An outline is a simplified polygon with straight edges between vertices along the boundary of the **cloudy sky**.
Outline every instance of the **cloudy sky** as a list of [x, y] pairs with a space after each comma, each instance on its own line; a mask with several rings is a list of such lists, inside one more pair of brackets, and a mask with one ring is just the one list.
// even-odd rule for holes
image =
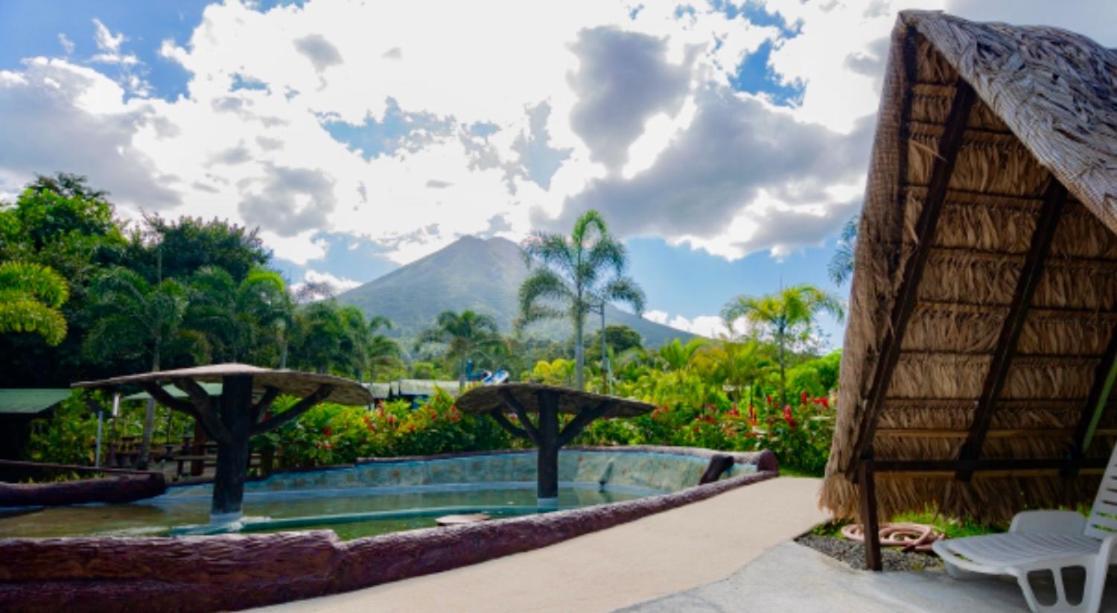
[[[755, 0], [506, 2], [248, 1], [103, 2], [2, 0], [0, 4], [0, 199], [11, 199], [35, 173], [78, 172], [109, 192], [125, 217], [147, 212], [223, 217], [257, 227], [291, 281], [328, 279], [342, 287], [365, 282], [470, 234], [521, 239], [534, 228], [562, 229], [587, 208], [599, 209], [630, 247], [632, 271], [649, 295], [649, 318], [703, 333], [714, 332], [720, 307], [735, 294], [770, 292], [782, 284], [809, 282], [833, 289], [824, 272], [841, 225], [859, 210], [888, 35], [900, 8], [940, 9], [974, 19], [1060, 25], [1117, 47], [1117, 3], [1108, 0], [1052, 3], [1045, 0], [845, 1]], [[834, 343], [840, 342], [840, 325], [827, 322]]]

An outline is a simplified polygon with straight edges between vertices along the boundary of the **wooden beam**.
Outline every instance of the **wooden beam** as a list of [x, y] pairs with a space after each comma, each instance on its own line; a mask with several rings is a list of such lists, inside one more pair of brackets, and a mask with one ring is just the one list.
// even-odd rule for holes
[[254, 426], [251, 431], [252, 435], [262, 434], [271, 431], [296, 419], [308, 410], [326, 399], [335, 388], [329, 384], [322, 384], [315, 391], [300, 400], [286, 411]]
[[960, 467], [955, 478], [967, 482], [973, 473], [972, 467], [980, 454], [990, 426], [995, 404], [1003, 389], [1022, 329], [1025, 323], [1035, 290], [1039, 283], [1067, 198], [1067, 191], [1058, 180], [1052, 177], [1044, 197], [1044, 203], [1040, 211], [1027, 256], [1018, 278], [1009, 311], [1003, 323], [976, 408], [969, 435], [959, 452]]
[[136, 383], [158, 402], [171, 409], [179, 411], [195, 417], [199, 426], [215, 441], [224, 442], [231, 440], [231, 435], [214, 410], [211, 401], [200, 407], [192, 401], [175, 398], [165, 391], [161, 385], [152, 381], [144, 381]]
[[538, 443], [527, 430], [518, 427], [508, 420], [499, 408], [490, 411], [490, 415], [501, 427], [514, 436], [528, 440], [538, 445]]
[[861, 523], [863, 531], [866, 569], [873, 571], [882, 571], [882, 562], [877, 503], [875, 494], [874, 461], [870, 458], [860, 463], [859, 468], [859, 484], [861, 491]]
[[253, 404], [252, 409], [254, 421], [258, 421], [260, 417], [265, 415], [272, 405], [274, 401], [278, 396], [280, 392], [278, 388], [271, 386], [267, 386], [263, 395], [257, 402]]
[[[935, 236], [935, 232], [970, 113], [976, 98], [974, 91], [964, 80], [958, 79], [956, 91], [934, 162], [927, 194], [916, 225], [918, 244], [906, 264], [881, 350], [876, 361], [872, 382], [853, 449], [846, 468], [847, 476], [857, 478], [857, 467], [862, 458], [871, 451], [875, 430], [900, 352], [907, 325], [914, 307], [923, 273]], [[902, 183], [906, 177], [900, 176], [898, 180]], [[905, 142], [901, 150], [907, 149]]]
[[1095, 370], [1092, 384], [1075, 429], [1067, 459], [1067, 465], [1064, 470], [1065, 476], [1072, 476], [1076, 473], [1089, 444], [1087, 440], [1091, 427], [1096, 425], [1098, 419], [1108, 403], [1108, 398], [1103, 397], [1106, 393], [1107, 381], [1117, 361], [1117, 326], [1114, 326], [1105, 354]]
[[606, 400], [593, 407], [586, 408], [579, 412], [562, 430], [558, 439], [558, 445], [561, 447], [567, 444], [583, 430], [589, 423], [605, 414], [608, 410], [614, 406], [615, 401], [610, 400]]
[[499, 389], [497, 394], [505, 405], [515, 413], [523, 428], [528, 434], [531, 440], [537, 444], [539, 440], [539, 429], [531, 422], [526, 410], [508, 389]]

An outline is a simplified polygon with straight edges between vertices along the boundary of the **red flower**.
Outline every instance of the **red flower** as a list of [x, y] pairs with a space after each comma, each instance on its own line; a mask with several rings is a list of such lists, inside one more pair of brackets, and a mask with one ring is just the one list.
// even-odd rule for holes
[[766, 402], [768, 406], [771, 406], [773, 404], [773, 400], [771, 395], [767, 395], [766, 398]]
[[322, 430], [322, 434], [327, 437], [332, 436], [332, 430], [330, 426], [324, 426]]
[[783, 418], [790, 428], [794, 429], [796, 427], [796, 423], [792, 413], [790, 405], [785, 405], [783, 409]]
[[739, 411], [736, 403], [732, 403], [732, 407], [728, 413], [730, 415], [734, 417], [738, 417], [740, 416], [740, 412]]
[[802, 390], [800, 396], [801, 404], [804, 405], [808, 403], [808, 400], [809, 396], [807, 392], [808, 391]]
[[819, 397], [820, 405], [828, 409], [830, 405], [829, 406], [829, 402], [828, 397]]
[[748, 417], [750, 424], [754, 426], [758, 423], [757, 414], [755, 406], [750, 404], [748, 408]]

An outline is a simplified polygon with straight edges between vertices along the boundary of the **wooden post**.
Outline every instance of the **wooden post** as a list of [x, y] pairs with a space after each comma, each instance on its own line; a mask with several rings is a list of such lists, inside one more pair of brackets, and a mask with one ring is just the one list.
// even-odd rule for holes
[[220, 406], [220, 419], [230, 435], [228, 441], [219, 441], [216, 472], [214, 478], [211, 517], [228, 517], [239, 516], [241, 512], [244, 486], [249, 458], [249, 442], [254, 424], [254, 413], [252, 409], [252, 376], [237, 375], [224, 377]]
[[862, 460], [859, 464], [859, 484], [861, 491], [861, 522], [863, 527], [866, 569], [874, 571], [882, 571], [881, 549], [875, 490], [873, 459], [869, 458]]
[[[201, 421], [196, 419], [194, 426], [194, 432], [192, 444], [190, 451], [191, 455], [200, 456], [205, 454], [206, 433]], [[195, 477], [203, 475], [204, 470], [204, 460], [192, 460], [190, 467], [190, 475]]]
[[558, 454], [560, 446], [559, 440], [558, 407], [557, 396], [551, 391], [539, 391], [539, 402], [537, 456], [537, 497], [541, 505], [557, 505], [558, 491]]

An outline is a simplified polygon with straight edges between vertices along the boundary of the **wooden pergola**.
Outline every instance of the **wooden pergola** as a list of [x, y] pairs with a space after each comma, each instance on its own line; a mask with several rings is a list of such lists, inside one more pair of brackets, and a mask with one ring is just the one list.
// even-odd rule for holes
[[[598, 418], [631, 417], [650, 412], [654, 407], [648, 404], [617, 397], [600, 395], [561, 387], [526, 383], [510, 383], [497, 385], [476, 387], [459, 398], [456, 404], [463, 412], [489, 415], [503, 428], [514, 436], [531, 441], [537, 447], [537, 495], [541, 506], [556, 504], [558, 495], [558, 454], [560, 449], [572, 440], [588, 425]], [[574, 416], [564, 426], [560, 422], [560, 413]], [[508, 419], [508, 415], [515, 415], [518, 426]], [[537, 416], [534, 421], [528, 415], [533, 413]]]
[[1023, 508], [1073, 504], [1090, 499], [1117, 432], [1117, 409], [1110, 397], [1117, 354], [1117, 65], [1117, 53], [1062, 29], [973, 23], [937, 12], [901, 12], [893, 36], [856, 251], [849, 324], [844, 345], [837, 424], [821, 502], [841, 517], [859, 516], [865, 526], [867, 567], [881, 569], [877, 510], [890, 514], [934, 506], [949, 514], [1002, 521]]
[[[324, 401], [353, 405], [365, 405], [372, 401], [369, 391], [360, 383], [334, 376], [286, 370], [275, 370], [234, 363], [226, 363], [198, 367], [121, 376], [103, 380], [74, 383], [73, 387], [111, 389], [131, 385], [140, 387], [164, 406], [193, 416], [218, 447], [216, 472], [214, 477], [211, 516], [216, 521], [233, 520], [240, 517], [252, 436], [268, 432], [296, 419], [310, 408]], [[302, 397], [291, 407], [278, 415], [270, 415], [271, 404], [282, 394]], [[210, 396], [200, 383], [222, 383], [220, 396]], [[175, 397], [163, 388], [168, 383], [185, 392], [186, 398]]]

